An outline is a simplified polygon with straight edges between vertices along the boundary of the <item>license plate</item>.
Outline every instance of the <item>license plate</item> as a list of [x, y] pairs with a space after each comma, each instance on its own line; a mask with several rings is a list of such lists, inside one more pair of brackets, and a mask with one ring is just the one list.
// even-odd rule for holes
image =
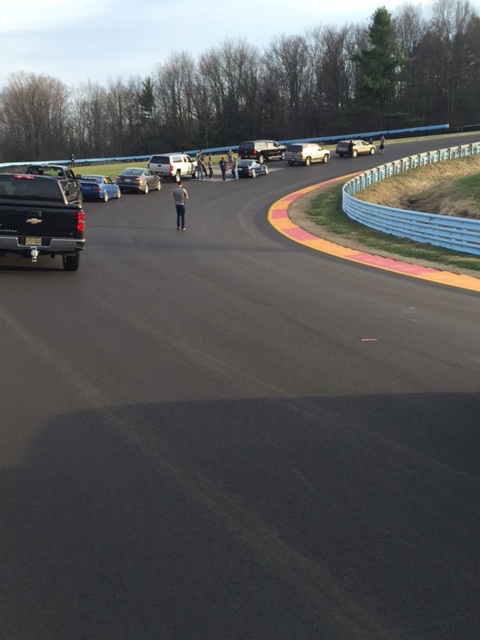
[[30, 245], [41, 245], [42, 239], [39, 237], [26, 237], [25, 240], [25, 244]]

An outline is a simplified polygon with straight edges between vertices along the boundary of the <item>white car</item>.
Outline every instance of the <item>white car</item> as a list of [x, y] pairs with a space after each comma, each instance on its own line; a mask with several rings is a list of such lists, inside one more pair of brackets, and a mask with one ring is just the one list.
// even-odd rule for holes
[[330, 151], [321, 147], [319, 144], [313, 143], [295, 143], [287, 146], [286, 154], [286, 158], [285, 158], [290, 166], [297, 164], [303, 164], [307, 166], [315, 162], [327, 163], [330, 158]]

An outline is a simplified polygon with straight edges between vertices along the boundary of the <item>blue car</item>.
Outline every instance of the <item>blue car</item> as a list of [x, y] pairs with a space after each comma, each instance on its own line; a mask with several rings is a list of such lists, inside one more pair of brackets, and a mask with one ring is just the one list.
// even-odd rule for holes
[[83, 199], [100, 200], [107, 203], [110, 198], [121, 198], [121, 191], [118, 185], [113, 182], [110, 177], [101, 175], [82, 175], [80, 181]]
[[268, 175], [269, 171], [268, 167], [264, 164], [261, 164], [254, 160], [244, 159], [238, 162], [238, 174], [240, 178], [255, 178], [259, 175]]

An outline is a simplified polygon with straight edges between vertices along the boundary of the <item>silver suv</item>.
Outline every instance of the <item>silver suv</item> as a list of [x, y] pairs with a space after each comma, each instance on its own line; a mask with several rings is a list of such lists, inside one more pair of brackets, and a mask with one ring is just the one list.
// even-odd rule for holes
[[330, 158], [330, 151], [322, 148], [319, 144], [313, 143], [295, 143], [287, 146], [286, 155], [286, 159], [291, 167], [293, 164], [303, 164], [307, 166], [314, 162], [320, 162], [327, 163]]

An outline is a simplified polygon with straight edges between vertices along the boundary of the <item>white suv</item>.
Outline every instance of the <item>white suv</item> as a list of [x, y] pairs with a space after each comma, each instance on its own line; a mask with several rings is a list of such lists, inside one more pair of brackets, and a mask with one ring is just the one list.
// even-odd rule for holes
[[169, 153], [165, 154], [156, 154], [151, 157], [148, 164], [149, 169], [163, 178], [170, 178], [177, 182], [187, 176], [194, 178], [196, 177], [196, 162], [189, 155], [178, 153]]
[[330, 151], [322, 148], [319, 144], [313, 143], [295, 143], [287, 146], [286, 155], [286, 159], [291, 167], [293, 164], [303, 164], [307, 166], [314, 162], [320, 162], [327, 163], [330, 158]]

